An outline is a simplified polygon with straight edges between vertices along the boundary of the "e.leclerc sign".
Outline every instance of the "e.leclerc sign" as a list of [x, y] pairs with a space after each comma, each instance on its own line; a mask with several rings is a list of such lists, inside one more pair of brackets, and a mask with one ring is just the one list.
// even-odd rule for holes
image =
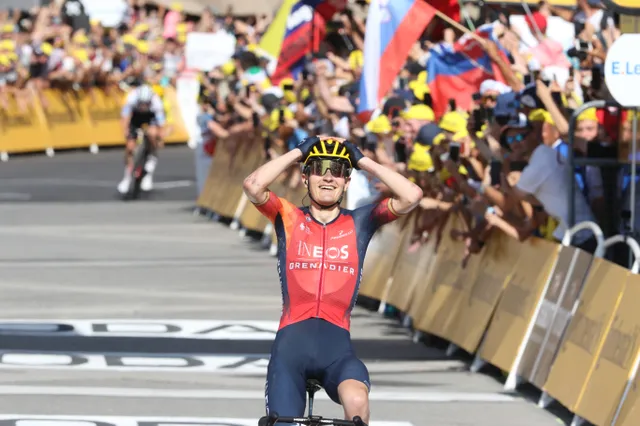
[[640, 34], [624, 34], [616, 40], [608, 51], [605, 63], [605, 80], [608, 88], [614, 99], [624, 107], [640, 107]]

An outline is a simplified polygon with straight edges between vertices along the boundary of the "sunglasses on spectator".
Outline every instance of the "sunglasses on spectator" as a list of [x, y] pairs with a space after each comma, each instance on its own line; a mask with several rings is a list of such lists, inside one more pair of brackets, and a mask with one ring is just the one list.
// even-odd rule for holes
[[482, 99], [486, 102], [487, 101], [495, 101], [497, 100], [497, 96], [493, 95], [484, 95]]
[[399, 127], [401, 125], [400, 121], [392, 121], [391, 125], [393, 126], [391, 127]]
[[294, 85], [286, 84], [288, 85], [283, 85], [283, 91], [293, 91], [294, 89]]
[[517, 142], [521, 142], [524, 140], [525, 136], [522, 134], [516, 134], [518, 135], [508, 136], [505, 138], [508, 145], [509, 144], [510, 145]]
[[332, 176], [336, 178], [345, 178], [349, 176], [351, 172], [351, 168], [345, 162], [332, 160], [314, 160], [307, 165], [307, 174], [315, 175], [320, 176], [324, 176], [328, 170], [330, 171]]

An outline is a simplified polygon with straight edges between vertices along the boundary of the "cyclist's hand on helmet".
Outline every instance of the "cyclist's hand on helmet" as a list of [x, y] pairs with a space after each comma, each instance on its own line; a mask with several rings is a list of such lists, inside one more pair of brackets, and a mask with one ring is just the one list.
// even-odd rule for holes
[[365, 157], [357, 145], [348, 140], [342, 140], [341, 142], [347, 149], [353, 168], [360, 170], [360, 168], [358, 164], [361, 159]]
[[301, 141], [301, 142], [295, 147], [301, 151], [302, 155], [301, 161], [304, 162], [309, 155], [314, 145], [321, 140], [316, 136], [311, 136], [313, 137], [308, 137]]

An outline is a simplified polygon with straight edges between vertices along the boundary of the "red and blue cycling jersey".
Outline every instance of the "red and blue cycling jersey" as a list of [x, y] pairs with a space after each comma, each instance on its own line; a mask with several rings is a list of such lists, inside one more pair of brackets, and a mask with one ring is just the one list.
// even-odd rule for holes
[[390, 198], [352, 210], [341, 209], [337, 218], [325, 225], [313, 218], [308, 208], [300, 208], [277, 196], [273, 192], [269, 192], [269, 198], [263, 203], [255, 207], [274, 224], [278, 246], [278, 269], [282, 290], [283, 308], [279, 329], [310, 318], [321, 318], [346, 330], [350, 330], [350, 314], [356, 302], [366, 250], [370, 240], [379, 227], [396, 219], [399, 215], [393, 211]]

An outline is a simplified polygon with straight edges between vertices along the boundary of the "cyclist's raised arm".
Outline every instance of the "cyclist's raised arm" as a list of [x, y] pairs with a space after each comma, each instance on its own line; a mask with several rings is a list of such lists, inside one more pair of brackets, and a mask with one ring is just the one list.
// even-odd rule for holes
[[243, 185], [244, 192], [252, 203], [260, 205], [268, 200], [268, 186], [272, 184], [278, 176], [289, 168], [293, 164], [301, 160], [307, 156], [312, 146], [319, 140], [318, 137], [309, 137], [300, 142], [297, 147], [283, 155], [276, 158], [268, 162], [260, 167], [252, 173], [244, 180]]
[[420, 202], [423, 196], [423, 191], [419, 186], [413, 183], [399, 173], [387, 167], [382, 165], [367, 157], [364, 157], [357, 162], [359, 168], [373, 175], [379, 179], [390, 189], [394, 196], [390, 203], [390, 207], [393, 213], [400, 215], [406, 214], [413, 210]]
[[275, 180], [279, 176], [289, 168], [293, 164], [302, 158], [302, 153], [300, 149], [296, 148], [287, 153], [268, 162], [261, 166], [252, 173], [244, 180], [243, 185], [244, 192], [252, 203], [257, 204], [261, 204], [267, 201], [267, 197], [269, 192], [268, 188]]

